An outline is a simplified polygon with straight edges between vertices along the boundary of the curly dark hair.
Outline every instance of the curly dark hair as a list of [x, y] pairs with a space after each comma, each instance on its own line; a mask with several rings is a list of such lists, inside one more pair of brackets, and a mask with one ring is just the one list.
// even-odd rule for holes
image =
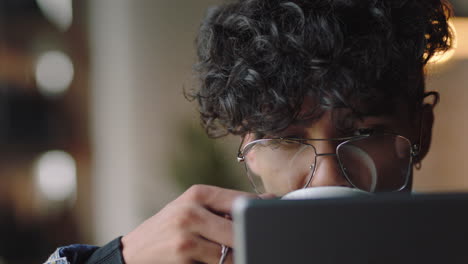
[[[396, 104], [404, 102], [412, 106], [420, 106], [424, 93], [424, 67], [434, 54], [448, 50], [452, 41], [452, 34], [447, 22], [452, 13], [449, 3], [441, 0], [238, 0], [211, 9], [202, 23], [197, 40], [198, 60], [195, 68], [201, 79], [199, 88], [192, 92], [192, 98], [198, 100], [202, 123], [210, 136], [216, 137], [228, 134], [240, 135], [250, 132], [265, 134], [281, 131], [295, 121], [318, 117], [323, 109], [350, 108], [355, 115], [382, 114], [394, 110]], [[313, 98], [317, 103], [305, 113], [301, 108], [306, 97]]]

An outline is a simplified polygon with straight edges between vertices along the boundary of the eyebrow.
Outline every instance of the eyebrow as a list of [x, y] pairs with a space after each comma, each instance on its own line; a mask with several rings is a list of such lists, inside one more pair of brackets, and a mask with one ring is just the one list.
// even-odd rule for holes
[[[352, 116], [345, 117], [341, 120], [349, 120], [351, 117], [350, 123], [351, 125], [344, 124], [339, 119], [335, 120], [335, 127], [339, 133], [344, 136], [348, 136], [354, 132], [355, 130], [360, 128], [359, 122], [365, 122], [370, 120], [370, 124], [364, 125], [366, 126], [361, 128], [370, 128], [379, 132], [387, 132], [396, 133], [396, 131], [390, 126], [395, 120], [393, 116], [388, 114], [381, 114], [383, 115], [378, 115]], [[313, 126], [317, 119], [309, 119], [305, 120], [297, 120], [292, 123], [290, 127], [289, 127], [284, 130], [277, 133], [263, 135], [269, 137], [286, 137], [293, 136], [296, 138], [308, 138], [307, 133], [307, 129]]]

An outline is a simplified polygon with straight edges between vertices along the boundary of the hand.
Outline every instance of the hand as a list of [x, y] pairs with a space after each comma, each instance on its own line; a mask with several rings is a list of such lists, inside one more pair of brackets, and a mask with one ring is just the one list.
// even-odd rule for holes
[[[230, 213], [233, 201], [238, 197], [243, 196], [257, 197], [256, 195], [243, 192], [202, 185], [195, 185], [190, 188], [178, 198], [170, 203], [158, 213], [147, 220], [131, 232], [122, 238], [123, 252], [124, 259], [126, 264], [155, 263], [174, 263], [178, 264], [189, 263], [218, 263], [221, 255], [221, 244], [233, 248], [232, 221], [223, 216]], [[230, 254], [224, 263], [232, 263], [232, 254]]]

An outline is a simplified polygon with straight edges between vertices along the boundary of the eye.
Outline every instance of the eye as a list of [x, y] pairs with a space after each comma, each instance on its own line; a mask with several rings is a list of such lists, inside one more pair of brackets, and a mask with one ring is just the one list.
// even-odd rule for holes
[[368, 135], [372, 135], [375, 131], [375, 129], [373, 128], [357, 128], [359, 129], [355, 130], [354, 134], [355, 136]]

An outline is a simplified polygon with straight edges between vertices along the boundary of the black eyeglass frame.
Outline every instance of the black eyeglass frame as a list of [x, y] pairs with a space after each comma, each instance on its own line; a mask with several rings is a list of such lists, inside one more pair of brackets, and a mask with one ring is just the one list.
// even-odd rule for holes
[[[411, 169], [413, 163], [413, 159], [419, 155], [420, 151], [420, 144], [413, 144], [408, 138], [396, 133], [386, 132], [382, 133], [375, 133], [355, 136], [347, 137], [323, 139], [317, 138], [304, 139], [302, 138], [290, 138], [286, 137], [268, 138], [258, 139], [248, 143], [242, 147], [244, 139], [242, 141], [239, 147], [237, 157], [237, 162], [245, 162], [245, 156], [257, 142], [276, 140], [289, 141], [309, 146], [313, 148], [315, 154], [313, 170], [309, 178], [301, 189], [307, 188], [314, 177], [316, 168], [315, 164], [317, 163], [317, 157], [324, 156], [336, 156], [339, 163], [342, 174], [350, 185], [355, 188], [362, 190], [362, 189], [356, 186], [350, 179], [338, 154], [340, 147], [346, 144], [371, 137], [388, 135], [400, 138], [408, 142], [410, 149], [410, 158], [404, 185], [398, 189], [390, 192], [397, 192], [405, 189], [409, 181]], [[337, 145], [334, 153], [317, 153], [317, 150], [313, 144], [306, 143], [309, 141], [344, 141]], [[256, 192], [260, 194], [253, 180], [250, 175], [246, 163], [245, 168], [250, 182]]]

